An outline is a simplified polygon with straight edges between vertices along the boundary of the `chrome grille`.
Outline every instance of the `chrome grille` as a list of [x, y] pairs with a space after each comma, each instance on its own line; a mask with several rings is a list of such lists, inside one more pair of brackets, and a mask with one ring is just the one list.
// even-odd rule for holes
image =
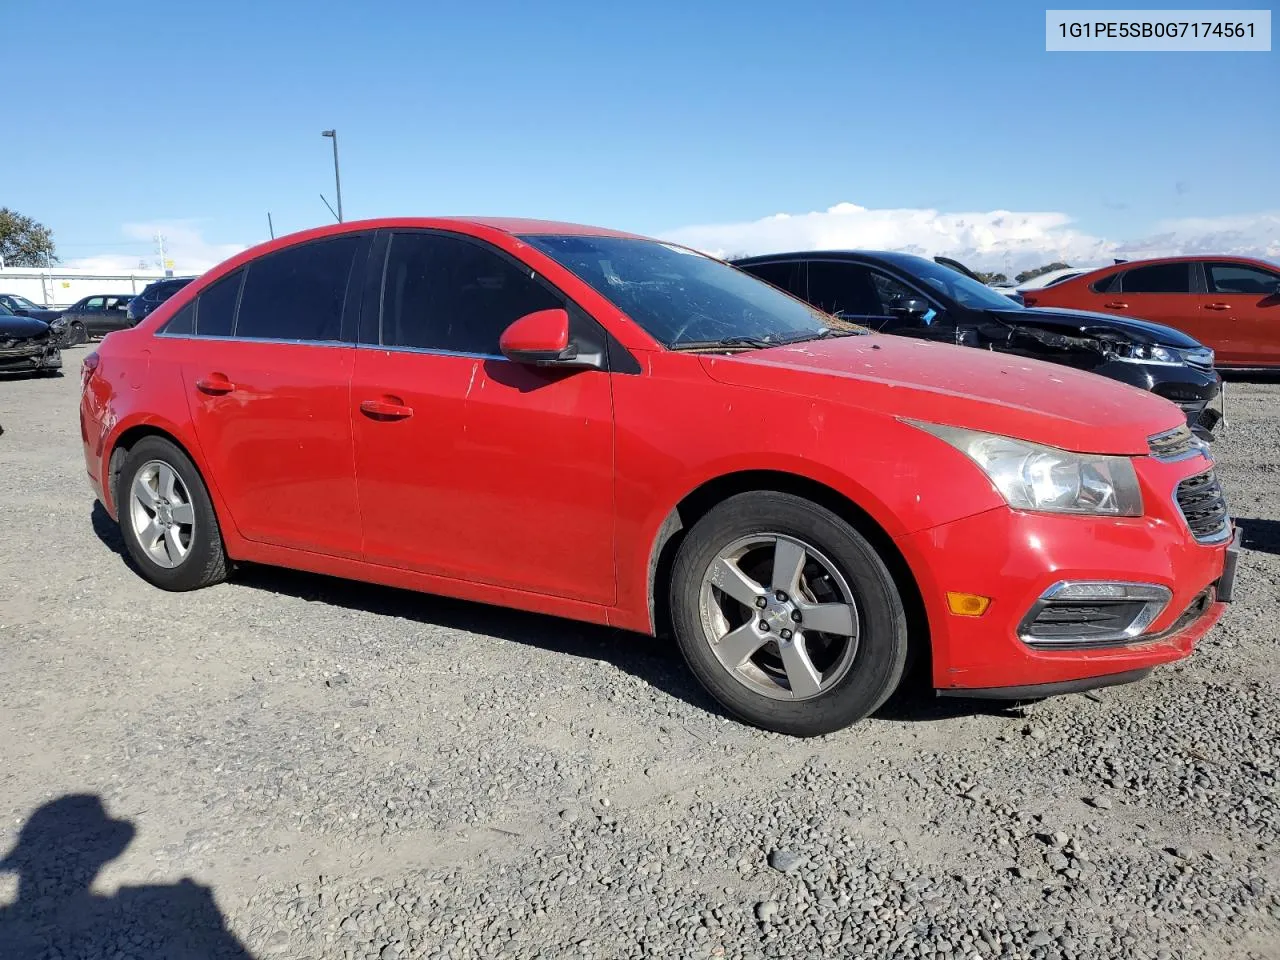
[[1176, 489], [1176, 503], [1193, 536], [1200, 542], [1219, 542], [1230, 536], [1230, 521], [1226, 501], [1219, 482], [1213, 470], [1204, 473], [1183, 480]]
[[1167, 462], [1177, 460], [1201, 452], [1202, 446], [1196, 439], [1187, 425], [1183, 424], [1174, 429], [1148, 438], [1150, 454], [1155, 459]]
[[1183, 358], [1188, 365], [1204, 370], [1213, 370], [1215, 359], [1214, 350], [1207, 348], [1201, 347], [1183, 351]]

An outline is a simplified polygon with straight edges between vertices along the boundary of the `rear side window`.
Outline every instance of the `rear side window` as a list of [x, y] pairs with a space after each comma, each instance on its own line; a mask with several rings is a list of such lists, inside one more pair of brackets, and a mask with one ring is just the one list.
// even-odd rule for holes
[[1251, 266], [1226, 263], [1209, 262], [1205, 264], [1209, 290], [1214, 293], [1225, 294], [1267, 296], [1275, 294], [1280, 283], [1280, 276]]
[[196, 334], [203, 336], [230, 336], [233, 330], [237, 303], [239, 298], [244, 271], [238, 271], [233, 274], [220, 280], [199, 295], [196, 304]]
[[518, 318], [534, 311], [566, 307], [564, 300], [532, 278], [531, 272], [478, 243], [442, 234], [404, 233], [392, 236], [384, 277], [381, 343], [386, 345], [498, 356], [500, 334]]
[[195, 321], [195, 303], [189, 303], [183, 307], [165, 324], [160, 333], [175, 335], [190, 335], [194, 333]]
[[299, 244], [255, 260], [247, 269], [234, 334], [241, 338], [313, 341], [335, 341], [340, 339], [343, 307], [354, 258], [361, 241], [357, 234]]
[[1186, 262], [1159, 264], [1132, 269], [1122, 274], [1121, 289], [1124, 293], [1170, 294], [1191, 292], [1191, 264]]
[[782, 290], [802, 299], [806, 296], [805, 265], [803, 261], [752, 264], [740, 268]]
[[1113, 292], [1118, 289], [1117, 281], [1121, 275], [1117, 273], [1109, 275], [1098, 280], [1091, 284], [1091, 289], [1097, 293], [1108, 293]]

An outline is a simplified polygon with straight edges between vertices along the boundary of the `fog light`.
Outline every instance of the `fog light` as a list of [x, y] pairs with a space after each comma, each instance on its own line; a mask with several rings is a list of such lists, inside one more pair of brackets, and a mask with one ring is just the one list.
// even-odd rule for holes
[[1028, 612], [1018, 630], [1020, 638], [1030, 646], [1088, 645], [1123, 643], [1141, 639], [1144, 633], [1166, 608], [1173, 595], [1168, 588], [1155, 584], [1108, 581], [1064, 581], [1054, 585], [1044, 592]]
[[981, 617], [990, 606], [991, 598], [970, 593], [956, 592], [947, 592], [949, 611], [954, 615], [968, 617]]

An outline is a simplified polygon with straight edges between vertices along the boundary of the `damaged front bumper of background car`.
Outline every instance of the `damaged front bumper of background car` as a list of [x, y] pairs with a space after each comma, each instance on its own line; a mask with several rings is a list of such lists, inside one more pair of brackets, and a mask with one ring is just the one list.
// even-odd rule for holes
[[46, 337], [43, 341], [13, 341], [0, 337], [0, 372], [37, 372], [59, 370], [62, 366], [61, 352], [58, 346]]

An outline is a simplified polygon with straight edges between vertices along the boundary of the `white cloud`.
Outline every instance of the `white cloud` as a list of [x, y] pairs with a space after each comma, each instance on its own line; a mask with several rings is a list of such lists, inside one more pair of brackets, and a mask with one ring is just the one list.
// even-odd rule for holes
[[1017, 212], [1005, 211], [946, 213], [931, 209], [870, 209], [851, 203], [840, 203], [826, 210], [794, 215], [783, 213], [753, 221], [683, 227], [665, 234], [665, 238], [719, 256], [748, 255], [791, 250], [847, 249], [852, 248], [900, 250], [926, 256], [947, 255], [978, 269], [1019, 271], [1057, 260], [1080, 265], [1109, 263], [1113, 257], [1161, 256], [1182, 253], [1217, 253], [1274, 257], [1280, 256], [1280, 211], [1246, 216], [1173, 220], [1158, 223], [1150, 236], [1127, 240], [1099, 237], [1074, 228], [1070, 215], [1058, 212]]
[[245, 244], [216, 244], [205, 240], [196, 220], [172, 220], [146, 223], [126, 223], [121, 229], [121, 234], [131, 242], [124, 244], [135, 252], [129, 253], [108, 253], [66, 259], [63, 265], [68, 268], [105, 273], [126, 273], [139, 269], [141, 263], [145, 263], [145, 269], [153, 270], [160, 269], [158, 247], [155, 239], [158, 233], [164, 236], [165, 259], [172, 261], [175, 274], [198, 274], [247, 248]]

